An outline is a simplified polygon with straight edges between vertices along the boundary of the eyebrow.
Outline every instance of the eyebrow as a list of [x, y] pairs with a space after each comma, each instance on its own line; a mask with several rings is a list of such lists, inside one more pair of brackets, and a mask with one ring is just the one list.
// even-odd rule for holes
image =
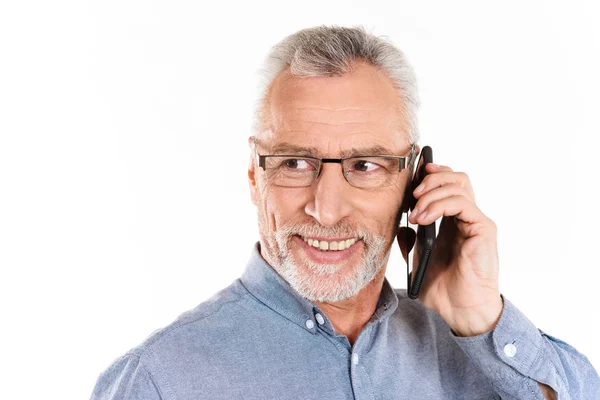
[[[299, 146], [283, 142], [273, 145], [272, 150], [272, 154], [291, 155], [316, 156], [320, 156], [320, 151], [314, 147], [309, 147]], [[394, 155], [394, 152], [389, 149], [379, 145], [374, 145], [372, 146], [357, 148], [352, 148], [347, 150], [343, 150], [340, 154], [340, 158], [345, 158], [359, 155], [364, 156], [389, 155]]]

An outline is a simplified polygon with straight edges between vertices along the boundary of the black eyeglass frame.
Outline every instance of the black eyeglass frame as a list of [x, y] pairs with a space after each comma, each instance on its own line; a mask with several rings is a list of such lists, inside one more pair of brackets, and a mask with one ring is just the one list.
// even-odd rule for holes
[[298, 155], [275, 154], [271, 155], [262, 155], [258, 153], [257, 142], [256, 137], [253, 137], [253, 142], [258, 165], [264, 170], [266, 171], [266, 159], [269, 157], [285, 157], [306, 159], [310, 159], [318, 162], [318, 169], [312, 181], [311, 185], [318, 179], [322, 171], [323, 163], [339, 163], [342, 170], [342, 174], [347, 182], [354, 187], [354, 185], [348, 181], [347, 174], [343, 167], [343, 162], [347, 160], [356, 159], [360, 159], [376, 157], [396, 159], [399, 160], [399, 167], [398, 172], [400, 172], [407, 167], [407, 161], [412, 173], [412, 168], [416, 154], [416, 144], [412, 143], [409, 153], [405, 156], [383, 155], [359, 155], [343, 158], [320, 158], [312, 156]]

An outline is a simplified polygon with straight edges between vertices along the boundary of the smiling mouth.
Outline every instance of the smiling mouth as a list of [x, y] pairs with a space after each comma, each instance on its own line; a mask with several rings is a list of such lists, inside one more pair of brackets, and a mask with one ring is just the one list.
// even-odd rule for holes
[[312, 238], [302, 236], [298, 236], [303, 240], [310, 246], [322, 251], [339, 251], [344, 250], [348, 248], [354, 244], [359, 239], [355, 237], [354, 238], [340, 239], [334, 239], [328, 240]]

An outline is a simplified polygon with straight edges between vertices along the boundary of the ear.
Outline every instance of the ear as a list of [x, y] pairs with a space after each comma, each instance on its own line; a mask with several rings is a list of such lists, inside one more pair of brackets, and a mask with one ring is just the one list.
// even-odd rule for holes
[[248, 143], [250, 150], [250, 154], [248, 168], [248, 179], [250, 192], [252, 203], [256, 206], [258, 203], [258, 196], [259, 194], [258, 189], [258, 185], [256, 177], [256, 163], [254, 157], [255, 153], [254, 144], [254, 137], [250, 136], [248, 139]]
[[410, 170], [408, 182], [407, 182], [401, 207], [401, 212], [406, 213], [413, 208], [416, 201], [413, 195], [413, 192], [416, 188], [413, 183], [413, 179], [415, 174], [415, 167], [418, 161], [421, 149], [420, 146], [416, 145], [415, 150], [415, 154], [414, 158], [411, 163], [406, 166]]

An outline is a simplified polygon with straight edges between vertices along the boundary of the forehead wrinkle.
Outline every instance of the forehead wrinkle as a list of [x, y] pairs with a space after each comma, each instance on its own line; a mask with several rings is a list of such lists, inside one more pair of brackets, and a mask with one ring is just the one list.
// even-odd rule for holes
[[330, 108], [319, 106], [307, 106], [297, 105], [297, 100], [289, 104], [282, 104], [279, 109], [280, 113], [280, 122], [286, 125], [296, 122], [299, 123], [312, 123], [333, 126], [339, 125], [354, 124], [376, 125], [387, 124], [396, 117], [386, 109], [376, 108], [349, 107], [345, 108]]
[[313, 106], [309, 106], [303, 105], [304, 101], [295, 99], [286, 104], [282, 104], [281, 111], [285, 114], [295, 117], [301, 115], [306, 118], [309, 118], [317, 116], [322, 116], [325, 112], [327, 115], [332, 114], [336, 116], [341, 114], [343, 115], [348, 114], [358, 119], [362, 119], [366, 121], [374, 119], [377, 120], [383, 116], [387, 117], [391, 108], [387, 109], [384, 107], [339, 107]]
[[[265, 105], [268, 116], [262, 130], [285, 131], [297, 131], [304, 135], [331, 133], [335, 135], [344, 134], [349, 130], [353, 131], [368, 132], [377, 136], [376, 132], [391, 132], [398, 133], [402, 136], [407, 135], [401, 101], [396, 89], [386, 76], [369, 65], [339, 77], [296, 77], [291, 75], [289, 68], [281, 72], [270, 85]], [[405, 143], [399, 144], [394, 140], [395, 145], [391, 148], [403, 148]]]
[[296, 109], [301, 110], [308, 109], [306, 110], [316, 109], [320, 109], [330, 111], [348, 111], [361, 110], [359, 111], [368, 110], [376, 110], [376, 108], [351, 107], [335, 108], [322, 107], [322, 106], [318, 107], [314, 106], [306, 106], [304, 107], [296, 107]]
[[288, 119], [287, 122], [298, 122], [306, 124], [309, 124], [309, 126], [316, 124], [320, 125], [333, 126], [347, 125], [354, 124], [365, 124], [365, 121], [346, 121], [338, 123], [334, 123], [319, 121], [309, 121], [294, 119]]
[[[351, 79], [350, 75], [346, 75], [346, 84], [343, 78], [314, 77], [301, 79], [290, 78], [286, 79], [279, 79], [279, 84], [274, 84], [270, 105], [271, 128], [295, 129], [287, 124], [315, 122], [330, 126], [337, 125], [343, 125], [347, 123], [370, 125], [382, 127], [398, 127], [400, 116], [398, 112], [396, 94], [393, 93], [394, 101], [390, 101], [387, 87], [377, 91], [374, 87], [365, 88], [364, 84], [357, 88], [357, 84]], [[373, 85], [379, 88], [381, 84], [375, 83]]]
[[320, 107], [310, 107], [314, 111], [310, 113], [304, 112], [300, 112], [295, 109], [280, 113], [279, 124], [271, 126], [272, 130], [280, 132], [301, 132], [306, 135], [311, 135], [316, 134], [320, 136], [324, 134], [329, 133], [336, 135], [343, 134], [362, 134], [364, 133], [376, 136], [376, 132], [382, 132], [398, 131], [398, 127], [392, 122], [392, 119], [380, 112], [363, 112], [358, 116], [356, 112], [340, 113], [321, 112]]

